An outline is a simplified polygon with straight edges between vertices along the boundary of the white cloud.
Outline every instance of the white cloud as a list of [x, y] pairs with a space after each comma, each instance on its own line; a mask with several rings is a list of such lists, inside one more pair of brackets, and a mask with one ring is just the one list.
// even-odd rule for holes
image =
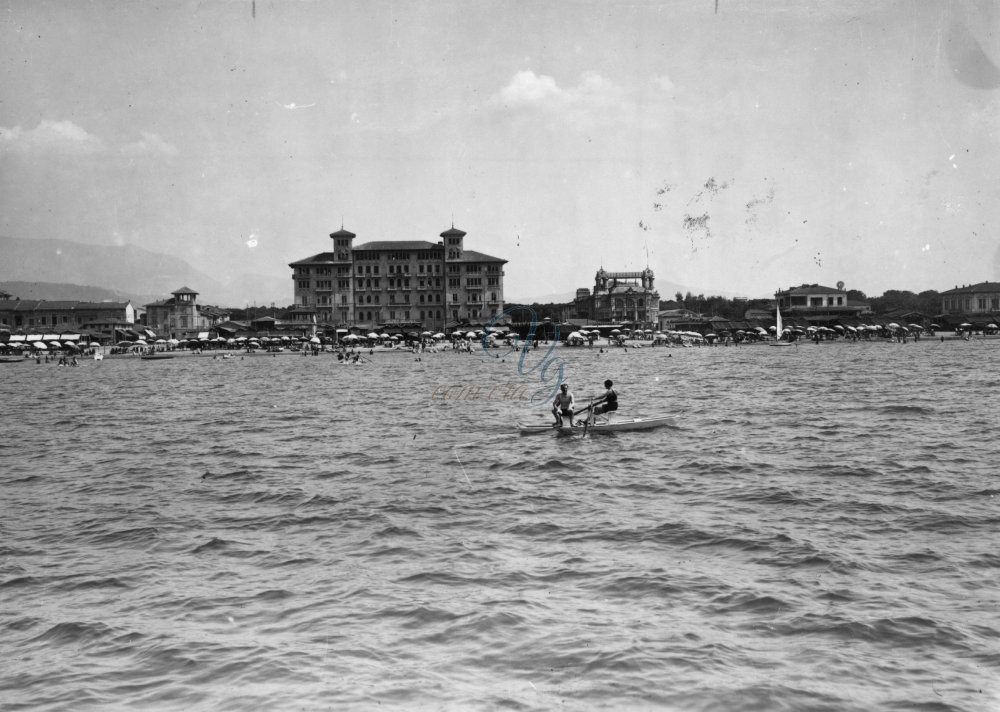
[[121, 149], [122, 153], [129, 156], [152, 155], [171, 157], [177, 154], [177, 149], [157, 134], [143, 131], [141, 139], [124, 145]]
[[676, 88], [672, 80], [666, 75], [661, 75], [653, 78], [654, 85], [667, 94], [671, 96], [675, 94]]
[[612, 82], [594, 72], [586, 72], [582, 74], [578, 85], [565, 88], [560, 87], [552, 76], [544, 75], [536, 75], [531, 69], [517, 72], [511, 80], [494, 98], [494, 103], [510, 108], [524, 108], [537, 107], [555, 109], [587, 110], [621, 104], [624, 99], [624, 92]]
[[595, 72], [583, 72], [575, 85], [561, 87], [553, 77], [524, 70], [514, 75], [510, 82], [491, 98], [491, 104], [499, 110], [514, 113], [522, 120], [533, 115], [556, 122], [556, 125], [589, 131], [601, 126], [612, 126], [644, 130], [655, 130], [667, 121], [675, 85], [665, 76], [656, 77], [653, 84], [659, 91], [657, 96], [650, 96], [648, 92], [637, 93], [635, 89], [622, 86]]
[[549, 101], [560, 101], [566, 93], [557, 86], [554, 78], [544, 75], [540, 76], [529, 70], [517, 72], [509, 84], [500, 91], [496, 98], [497, 103], [510, 107], [537, 105]]
[[0, 126], [0, 153], [12, 152], [33, 153], [39, 152], [76, 155], [97, 153], [104, 149], [104, 141], [70, 121], [56, 121], [42, 120], [35, 129], [25, 130], [19, 126], [9, 129]]

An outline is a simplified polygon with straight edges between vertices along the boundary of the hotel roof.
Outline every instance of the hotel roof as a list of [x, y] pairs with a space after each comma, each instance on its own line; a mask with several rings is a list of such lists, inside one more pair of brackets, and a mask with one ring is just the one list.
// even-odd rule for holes
[[829, 293], [842, 294], [846, 292], [834, 287], [828, 287], [813, 284], [815, 285], [802, 285], [798, 287], [794, 287], [787, 290], [778, 290], [777, 294], [799, 295], [822, 294], [831, 294]]
[[415, 240], [413, 241], [374, 241], [354, 246], [353, 250], [382, 251], [425, 250], [430, 249], [436, 249], [443, 250], [443, 247], [437, 243], [433, 243], [428, 241]]
[[991, 282], [987, 281], [972, 285], [957, 287], [947, 291], [941, 292], [942, 295], [969, 294], [987, 292], [1000, 292], [1000, 282]]
[[[436, 249], [441, 251], [445, 248], [438, 244], [426, 241], [375, 241], [355, 246], [352, 251], [380, 251], [385, 252], [406, 251]], [[463, 250], [459, 258], [447, 260], [451, 262], [493, 262], [508, 263], [505, 259], [492, 256], [473, 250]], [[344, 262], [338, 258], [334, 252], [323, 252], [289, 264], [290, 266]]]

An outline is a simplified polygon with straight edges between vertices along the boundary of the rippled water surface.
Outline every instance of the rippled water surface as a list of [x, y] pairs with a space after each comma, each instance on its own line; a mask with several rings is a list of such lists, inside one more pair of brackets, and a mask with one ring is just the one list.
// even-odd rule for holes
[[1000, 407], [1000, 341], [938, 342], [620, 350], [558, 349], [578, 400], [598, 394], [604, 378], [614, 378], [627, 414], [677, 414], [677, 428], [587, 437], [517, 436], [513, 422], [544, 419], [545, 409], [506, 397], [539, 388], [538, 371], [519, 376], [516, 360], [472, 355], [376, 353], [366, 365], [342, 366], [331, 356], [183, 357], [169, 361], [107, 360], [74, 368], [30, 362], [0, 365], [3, 434], [0, 449], [0, 700], [8, 710], [615, 709], [725, 710], [1000, 710]]

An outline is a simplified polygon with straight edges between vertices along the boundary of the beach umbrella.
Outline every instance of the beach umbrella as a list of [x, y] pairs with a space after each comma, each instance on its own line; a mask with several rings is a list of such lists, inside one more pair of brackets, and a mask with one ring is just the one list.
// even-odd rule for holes
[[35, 348], [39, 350], [48, 350], [48, 348], [44, 342], [40, 341], [37, 341], [33, 342], [34, 349]]
[[379, 338], [378, 334], [374, 332], [370, 332], [367, 334], [367, 338], [371, 339], [375, 339]]
[[53, 341], [49, 341], [49, 345], [50, 345], [56, 348], [60, 348], [62, 345], [59, 341], [55, 340], [51, 340]]
[[432, 338], [439, 339], [443, 338], [446, 336], [442, 333], [435, 333]]
[[310, 343], [316, 344], [320, 344], [321, 342], [320, 338], [317, 336], [312, 336], [309, 340]]

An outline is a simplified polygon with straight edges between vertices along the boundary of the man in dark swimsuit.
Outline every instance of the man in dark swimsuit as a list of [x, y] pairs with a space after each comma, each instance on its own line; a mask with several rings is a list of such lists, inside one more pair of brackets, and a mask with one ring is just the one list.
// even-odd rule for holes
[[618, 409], [618, 394], [613, 388], [613, 382], [609, 379], [604, 382], [604, 387], [606, 388], [606, 392], [591, 404], [587, 409], [592, 409], [593, 415], [597, 415], [608, 412], [615, 411]]

